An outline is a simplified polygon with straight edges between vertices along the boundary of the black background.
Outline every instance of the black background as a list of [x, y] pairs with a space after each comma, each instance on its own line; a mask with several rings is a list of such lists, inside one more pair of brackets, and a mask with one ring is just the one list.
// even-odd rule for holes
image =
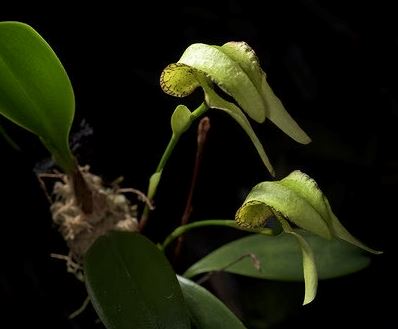
[[[146, 190], [148, 178], [155, 168], [170, 135], [169, 118], [175, 106], [182, 102], [193, 108], [200, 103], [200, 92], [183, 101], [163, 94], [158, 83], [161, 71], [169, 63], [176, 62], [186, 47], [195, 42], [218, 44], [233, 40], [248, 42], [256, 51], [272, 87], [292, 115], [314, 140], [307, 146], [296, 144], [270, 123], [255, 126], [280, 179], [294, 169], [300, 169], [316, 179], [329, 198], [339, 218], [351, 232], [372, 247], [384, 250], [384, 255], [374, 257], [371, 266], [357, 274], [320, 283], [317, 300], [304, 308], [300, 306], [303, 290], [302, 284], [260, 283], [256, 281], [228, 276], [215, 277], [212, 288], [256, 328], [284, 328], [304, 325], [308, 328], [347, 326], [384, 328], [393, 321], [392, 306], [396, 297], [396, 280], [393, 269], [398, 171], [396, 136], [398, 110], [397, 59], [398, 29], [392, 6], [387, 0], [370, 3], [302, 0], [298, 1], [262, 1], [259, 9], [257, 1], [231, 1], [221, 2], [150, 3], [123, 5], [113, 2], [91, 6], [59, 1], [48, 5], [16, 3], [12, 8], [2, 8], [0, 20], [19, 20], [32, 25], [51, 45], [66, 68], [74, 87], [77, 106], [73, 133], [85, 119], [95, 132], [79, 142], [78, 156], [82, 164], [89, 163], [93, 171], [110, 181], [122, 175], [125, 179], [124, 185]], [[67, 248], [51, 223], [45, 198], [34, 176], [33, 168], [49, 156], [36, 138], [0, 120], [23, 150], [17, 153], [0, 138], [1, 159], [0, 184], [1, 191], [0, 288], [0, 327], [17, 328], [28, 325], [61, 328], [101, 328], [92, 309], [70, 322], [67, 317], [85, 298], [84, 287], [65, 271], [64, 264], [49, 257], [50, 252], [65, 253]], [[232, 218], [248, 190], [257, 183], [270, 178], [246, 136], [230, 118], [216, 110], [209, 113], [212, 125], [195, 196], [192, 220], [211, 218]], [[183, 210], [195, 155], [195, 127], [182, 138], [166, 169], [157, 198], [157, 208], [148, 227], [148, 234], [155, 242], [163, 238], [178, 222]], [[216, 229], [190, 234], [183, 260], [191, 262], [223, 243], [235, 237], [237, 233]], [[249, 291], [261, 291], [263, 298], [248, 297]]]

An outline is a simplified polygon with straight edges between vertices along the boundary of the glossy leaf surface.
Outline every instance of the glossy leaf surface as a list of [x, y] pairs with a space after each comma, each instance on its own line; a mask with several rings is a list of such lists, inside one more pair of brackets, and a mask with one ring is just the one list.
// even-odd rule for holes
[[0, 22], [0, 113], [15, 123], [39, 136], [45, 145], [54, 156], [60, 165], [66, 170], [72, 170], [74, 166], [73, 159], [69, 149], [68, 137], [74, 115], [75, 105], [73, 90], [68, 76], [61, 63], [54, 52], [44, 39], [31, 27], [25, 24], [17, 22]]
[[111, 232], [110, 234], [100, 237], [89, 250], [85, 258], [84, 268], [87, 288], [92, 302], [100, 318], [108, 329], [127, 329], [134, 328], [157, 329], [186, 329], [190, 328], [189, 318], [180, 287], [174, 272], [164, 255], [154, 244], [145, 237], [137, 233], [117, 232]]
[[[194, 264], [183, 275], [189, 278], [202, 273], [221, 270], [242, 275], [264, 279], [288, 281], [303, 281], [302, 258], [300, 249], [294, 237], [286, 233], [275, 236], [268, 236], [257, 234], [248, 236], [229, 243], [217, 249]], [[343, 276], [360, 270], [369, 265], [371, 259], [358, 248], [338, 239], [327, 240], [303, 230], [297, 230], [299, 234], [304, 237], [313, 250], [317, 267], [319, 279], [328, 279]], [[254, 255], [260, 263], [260, 270], [256, 269], [250, 257], [245, 257], [235, 263], [234, 262], [243, 256], [250, 254]]]
[[218, 329], [222, 328], [235, 329], [245, 329], [245, 327], [239, 319], [216, 297], [203, 287], [190, 280], [180, 276], [178, 278], [190, 315], [192, 323], [196, 329]]

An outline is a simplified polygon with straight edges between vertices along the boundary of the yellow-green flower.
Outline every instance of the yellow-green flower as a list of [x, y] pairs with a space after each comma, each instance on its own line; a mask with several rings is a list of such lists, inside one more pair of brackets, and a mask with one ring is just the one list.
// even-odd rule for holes
[[[285, 109], [282, 103], [275, 95], [267, 82], [265, 73], [261, 68], [257, 57], [252, 48], [243, 42], [229, 42], [221, 46], [216, 46], [199, 43], [189, 46], [177, 63], [171, 64], [164, 69], [161, 76], [161, 86], [165, 93], [178, 97], [184, 97], [190, 94], [198, 87], [202, 87], [205, 93], [205, 101], [208, 107], [223, 110], [235, 119], [248, 135], [256, 148], [262, 160], [273, 176], [274, 174], [273, 168], [245, 113], [252, 119], [260, 123], [264, 122], [267, 117], [283, 131], [299, 143], [308, 144], [311, 140], [307, 134], [303, 131]], [[228, 101], [221, 97], [214, 89], [215, 84], [234, 99], [236, 104]]]
[[295, 236], [302, 250], [304, 275], [306, 289], [305, 293], [304, 304], [311, 302], [315, 298], [317, 286], [317, 271], [312, 249], [303, 237], [296, 231], [292, 229], [291, 224], [327, 239], [335, 238], [340, 239], [374, 254], [382, 253], [370, 248], [351, 235], [334, 214], [326, 197], [319, 188], [316, 182], [307, 175], [297, 170], [280, 181], [268, 181], [257, 184], [250, 192], [243, 204], [238, 210], [235, 217], [236, 222], [242, 227], [261, 231], [271, 217], [279, 220], [284, 231]]

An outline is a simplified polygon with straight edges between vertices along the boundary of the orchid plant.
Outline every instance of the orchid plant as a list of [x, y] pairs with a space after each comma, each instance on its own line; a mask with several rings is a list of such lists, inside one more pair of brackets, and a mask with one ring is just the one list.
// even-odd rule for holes
[[[267, 118], [298, 143], [307, 144], [312, 140], [288, 113], [267, 82], [267, 78], [253, 49], [244, 42], [229, 42], [219, 46], [197, 43], [188, 47], [177, 62], [167, 66], [160, 76], [160, 86], [166, 94], [182, 98], [201, 87], [204, 95], [203, 101], [194, 111], [183, 105], [177, 105], [171, 117], [171, 138], [157, 167], [150, 179], [146, 195], [134, 189], [105, 186], [101, 178], [90, 172], [89, 167], [79, 165], [69, 146], [69, 133], [74, 119], [75, 103], [72, 85], [62, 64], [46, 41], [31, 26], [18, 22], [0, 22], [0, 114], [36, 135], [51, 154], [62, 172], [48, 173], [57, 179], [51, 194], [51, 214], [70, 250], [68, 257], [68, 270], [85, 283], [90, 300], [101, 320], [107, 328], [188, 328], [211, 329], [225, 326], [232, 329], [245, 328], [245, 319], [239, 319], [217, 298], [193, 279], [201, 274], [223, 271], [265, 280], [303, 281], [305, 287], [303, 304], [308, 304], [316, 297], [318, 279], [334, 278], [361, 270], [369, 264], [369, 257], [360, 250], [375, 254], [381, 253], [369, 248], [349, 233], [335, 215], [327, 198], [312, 178], [298, 170], [281, 179], [262, 182], [253, 187], [241, 207], [237, 210], [235, 219], [227, 220], [205, 219], [191, 223], [185, 222], [164, 236], [164, 241], [152, 241], [142, 233], [149, 219], [163, 171], [180, 137], [210, 110], [221, 110], [233, 118], [247, 134], [264, 165], [273, 177], [275, 172], [263, 146], [250, 123], [250, 119], [262, 124]], [[164, 251], [187, 232], [205, 226], [224, 226], [247, 232], [247, 236], [233, 241], [212, 252], [186, 269], [184, 273], [176, 273], [166, 256]], [[126, 190], [139, 194], [146, 205], [140, 214], [125, 194]]]

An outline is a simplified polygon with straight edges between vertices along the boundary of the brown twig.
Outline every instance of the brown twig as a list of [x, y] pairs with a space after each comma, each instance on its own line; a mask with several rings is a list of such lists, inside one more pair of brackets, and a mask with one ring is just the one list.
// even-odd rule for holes
[[[194, 168], [191, 180], [190, 188], [184, 211], [181, 220], [181, 225], [185, 225], [188, 223], [190, 216], [192, 212], [192, 205], [193, 195], [200, 169], [203, 157], [203, 153], [205, 144], [207, 139], [207, 135], [210, 128], [210, 121], [208, 117], [205, 117], [200, 120], [198, 127], [197, 136], [197, 148]], [[179, 256], [184, 238], [180, 236], [177, 241], [177, 243], [174, 254], [175, 261]]]

